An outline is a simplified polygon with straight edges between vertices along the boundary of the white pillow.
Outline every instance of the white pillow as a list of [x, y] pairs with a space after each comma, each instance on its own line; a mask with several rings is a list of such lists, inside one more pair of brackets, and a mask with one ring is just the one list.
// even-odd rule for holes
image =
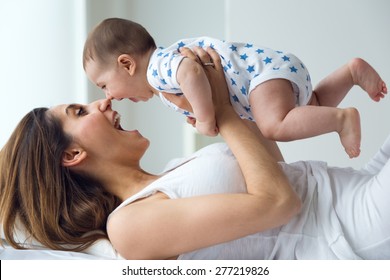
[[[3, 250], [0, 253], [2, 260], [5, 255], [5, 249], [9, 253], [8, 257], [12, 258], [14, 256], [18, 258], [25, 259], [31, 257], [31, 259], [36, 259], [37, 256], [43, 257], [52, 256], [53, 258], [57, 258], [54, 256], [65, 256], [69, 257], [73, 256], [77, 258], [78, 254], [76, 252], [58, 251], [49, 249], [45, 247], [40, 243], [29, 235], [26, 231], [24, 227], [21, 223], [17, 223], [17, 227], [14, 234], [15, 239], [17, 243], [22, 244], [26, 247], [33, 249], [31, 250], [16, 250], [14, 249], [6, 243], [3, 228], [4, 227], [0, 226], [0, 232], [2, 240], [4, 244]], [[105, 239], [101, 239], [96, 241], [93, 245], [81, 252], [91, 256], [94, 256], [90, 258], [103, 259], [124, 259], [113, 247], [109, 240]], [[82, 258], [82, 255], [78, 257]], [[37, 250], [42, 251], [38, 252]], [[22, 251], [24, 252], [17, 252]]]

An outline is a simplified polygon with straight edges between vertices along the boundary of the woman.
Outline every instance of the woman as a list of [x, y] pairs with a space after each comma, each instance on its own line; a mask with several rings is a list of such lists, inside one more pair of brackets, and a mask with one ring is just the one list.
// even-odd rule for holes
[[[216, 64], [214, 68], [206, 67], [215, 93], [216, 115], [218, 126], [230, 149], [223, 144], [206, 147], [187, 159], [172, 162], [161, 175], [153, 175], [141, 169], [139, 163], [150, 142], [135, 131], [124, 131], [120, 128], [118, 114], [112, 110], [108, 100], [100, 101], [84, 106], [74, 104], [57, 106], [44, 113], [41, 119], [33, 118], [33, 122], [56, 124], [47, 130], [42, 126], [35, 128], [24, 120], [1, 153], [1, 220], [10, 240], [16, 213], [37, 240], [48, 246], [69, 243], [74, 245], [89, 244], [93, 238], [81, 240], [92, 229], [102, 229], [108, 212], [107, 232], [111, 242], [122, 256], [129, 259], [285, 259], [390, 258], [390, 212], [387, 205], [390, 189], [386, 176], [390, 141], [366, 170], [359, 172], [350, 169], [328, 168], [324, 162], [302, 162], [277, 165], [254, 133], [244, 125], [234, 112], [227, 99], [226, 85], [221, 70], [218, 57], [211, 50], [210, 54]], [[89, 216], [99, 210], [98, 218], [89, 223], [73, 223], [72, 215]], [[45, 157], [33, 157], [33, 162], [18, 155], [33, 153], [42, 154], [41, 148], [49, 144], [51, 149]], [[16, 172], [22, 168], [32, 171], [23, 175], [30, 179], [36, 178], [31, 185], [23, 186], [31, 181], [20, 182], [22, 176]], [[42, 140], [29, 150], [22, 142], [35, 137]], [[55, 177], [54, 184], [42, 189], [44, 176]], [[70, 190], [81, 193], [74, 198], [67, 188], [69, 184], [77, 187]], [[57, 224], [46, 216], [46, 210], [54, 211], [49, 216], [57, 216]], [[199, 52], [202, 62], [210, 62], [206, 54]], [[53, 138], [68, 139], [63, 143], [56, 143]], [[30, 208], [35, 208], [33, 217], [27, 213]], [[49, 134], [34, 136], [35, 131]], [[18, 166], [18, 162], [29, 162], [23, 166]], [[95, 196], [98, 207], [90, 207], [95, 201]], [[30, 200], [24, 194], [34, 197]], [[88, 202], [84, 204], [82, 197]]]
[[[1, 219], [8, 242], [14, 246], [19, 246], [12, 238], [15, 222], [19, 219], [33, 237], [46, 246], [55, 249], [66, 249], [69, 243], [73, 250], [81, 250], [101, 236], [86, 234], [96, 229], [104, 230], [108, 214], [122, 201], [144, 189], [149, 185], [166, 176], [149, 174], [140, 168], [140, 161], [150, 142], [136, 131], [123, 131], [120, 126], [120, 118], [117, 112], [113, 111], [109, 100], [101, 100], [86, 106], [73, 104], [56, 106], [50, 109], [36, 109], [24, 118], [1, 153]], [[161, 259], [177, 258], [181, 253], [220, 242], [232, 240], [252, 233], [282, 225], [298, 212], [300, 202], [277, 164], [236, 116], [226, 95], [217, 102], [218, 118], [222, 133], [231, 144], [238, 157], [243, 158], [239, 161], [247, 182], [248, 194], [217, 194], [208, 196], [182, 199], [169, 199], [164, 191], [157, 191], [112, 214], [107, 226], [108, 235], [119, 253], [126, 258], [142, 258]], [[117, 228], [123, 218], [127, 219], [129, 228]], [[121, 243], [123, 232], [134, 240], [134, 245], [130, 239]], [[184, 235], [193, 242], [179, 241]], [[149, 245], [136, 248], [137, 244], [145, 243]], [[247, 141], [246, 147], [240, 147], [242, 141]], [[238, 167], [234, 165], [237, 174], [241, 175]], [[175, 174], [177, 168], [166, 175]], [[217, 77], [224, 82], [223, 75]], [[257, 172], [261, 167], [265, 173]], [[240, 182], [243, 193], [244, 182]], [[141, 224], [146, 221], [142, 230]]]

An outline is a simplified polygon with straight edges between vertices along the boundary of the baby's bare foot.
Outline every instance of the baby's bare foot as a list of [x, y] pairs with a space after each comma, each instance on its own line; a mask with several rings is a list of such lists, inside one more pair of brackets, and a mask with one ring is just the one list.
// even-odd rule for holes
[[377, 102], [384, 98], [387, 93], [387, 87], [385, 83], [381, 78], [374, 68], [361, 58], [353, 58], [349, 63], [349, 67], [355, 85], [359, 85], [362, 89], [366, 91], [370, 97], [372, 99]]
[[360, 119], [359, 113], [357, 109], [353, 108], [343, 109], [343, 117], [342, 128], [339, 133], [340, 140], [346, 152], [350, 158], [358, 157], [360, 153], [361, 132]]

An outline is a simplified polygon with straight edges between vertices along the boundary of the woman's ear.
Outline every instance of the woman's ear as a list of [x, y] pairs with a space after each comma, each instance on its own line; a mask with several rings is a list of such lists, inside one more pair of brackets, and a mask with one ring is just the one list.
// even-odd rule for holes
[[122, 54], [118, 57], [117, 61], [119, 65], [120, 66], [124, 68], [130, 75], [131, 76], [133, 76], [135, 72], [136, 66], [136, 60], [131, 56], [127, 54]]
[[65, 151], [62, 158], [62, 165], [66, 167], [70, 167], [75, 166], [81, 163], [87, 156], [87, 152], [81, 149], [78, 149], [72, 148]]

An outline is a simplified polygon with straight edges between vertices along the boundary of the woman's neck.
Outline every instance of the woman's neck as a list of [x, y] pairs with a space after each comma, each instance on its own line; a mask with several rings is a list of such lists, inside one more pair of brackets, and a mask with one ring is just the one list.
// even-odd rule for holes
[[106, 176], [101, 176], [105, 178], [101, 180], [108, 191], [113, 194], [120, 198], [122, 201], [133, 195], [137, 193], [143, 189], [154, 181], [160, 177], [146, 172], [140, 168], [133, 168], [131, 169], [127, 167], [125, 168], [116, 167], [106, 174]]

